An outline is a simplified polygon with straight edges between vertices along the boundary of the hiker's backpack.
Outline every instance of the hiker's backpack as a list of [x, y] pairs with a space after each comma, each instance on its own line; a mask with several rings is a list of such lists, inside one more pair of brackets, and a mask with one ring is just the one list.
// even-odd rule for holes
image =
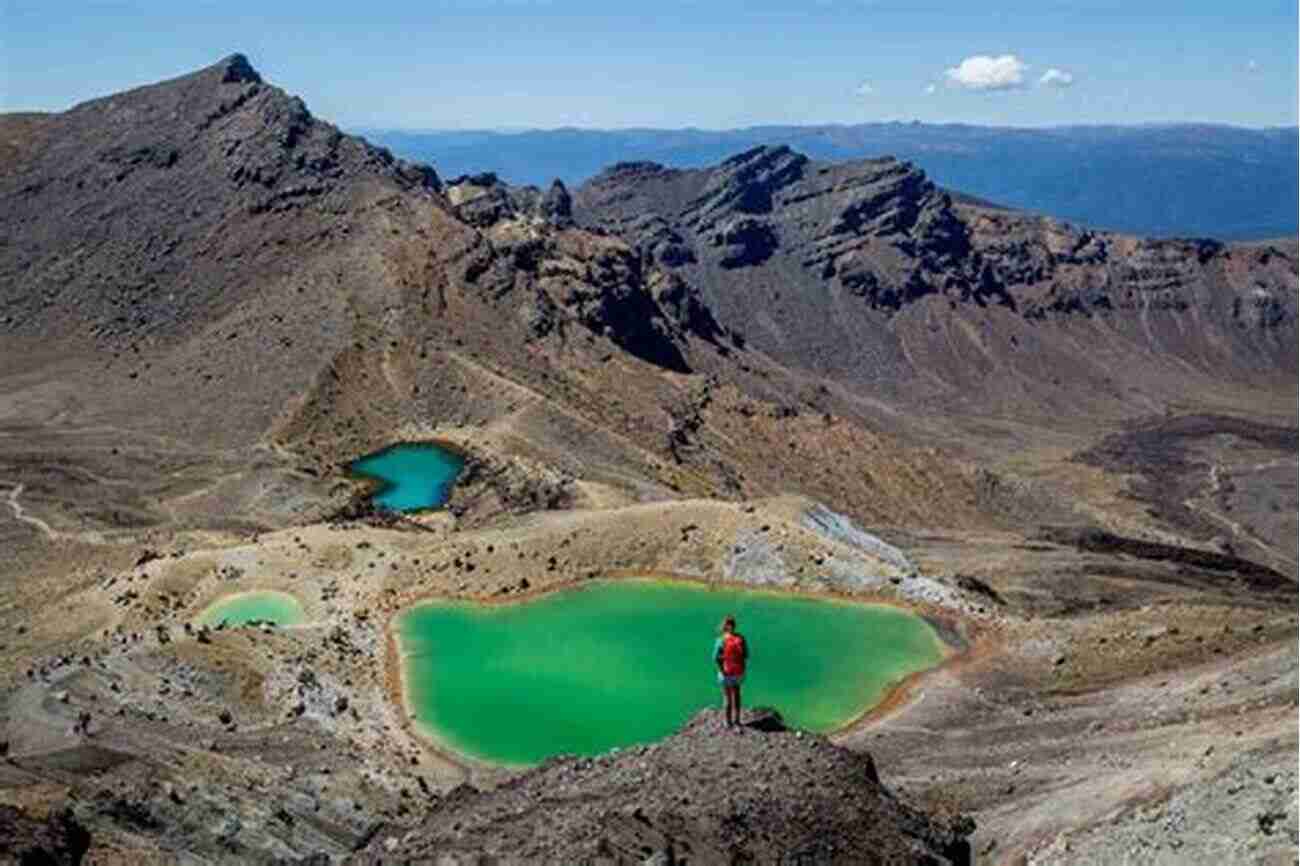
[[737, 634], [732, 633], [724, 636], [722, 652], [722, 671], [725, 676], [737, 676], [744, 674], [747, 651], [744, 638]]

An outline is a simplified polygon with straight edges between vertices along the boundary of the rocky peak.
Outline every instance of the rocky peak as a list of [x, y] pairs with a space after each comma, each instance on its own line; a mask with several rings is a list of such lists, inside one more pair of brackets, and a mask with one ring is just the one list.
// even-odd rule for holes
[[465, 281], [496, 301], [511, 305], [526, 324], [531, 340], [566, 339], [572, 325], [605, 337], [640, 359], [678, 373], [690, 370], [683, 351], [688, 333], [715, 343], [724, 332], [688, 286], [648, 267], [651, 259], [622, 240], [583, 230], [574, 225], [572, 197], [558, 179], [545, 192], [533, 186], [511, 187], [490, 173], [455, 178], [446, 185], [446, 199], [455, 215], [480, 231], [479, 241], [465, 263]]
[[556, 178], [540, 201], [540, 213], [549, 221], [558, 224], [572, 224], [572, 199], [569, 192], [561, 180]]
[[262, 79], [260, 75], [253, 67], [245, 55], [241, 53], [234, 53], [218, 63], [215, 67], [222, 70], [222, 83], [261, 83]]
[[[11, 173], [0, 175], [0, 207], [42, 241], [0, 253], [0, 302], [13, 330], [37, 329], [44, 308], [66, 311], [66, 324], [108, 342], [181, 329], [203, 310], [229, 303], [230, 266], [242, 256], [214, 253], [214, 247], [268, 246], [266, 221], [282, 227], [288, 213], [310, 214], [309, 219], [330, 226], [357, 204], [356, 191], [431, 194], [439, 188], [432, 168], [407, 163], [314, 117], [302, 100], [264, 82], [245, 56], [236, 54], [191, 74], [80, 104], [48, 118], [48, 141]], [[84, 249], [85, 256], [57, 282], [45, 286], [41, 275], [58, 266], [60, 248]]]
[[461, 176], [448, 181], [444, 191], [454, 213], [465, 222], [480, 228], [485, 228], [515, 214], [516, 208], [510, 194], [510, 188], [489, 171], [477, 174]]
[[[708, 170], [671, 172], [626, 169], [601, 176], [579, 192], [587, 221], [615, 232], [648, 253], [656, 264], [671, 268], [714, 265], [726, 272], [760, 267], [775, 257], [785, 256], [816, 281], [833, 280], [873, 308], [893, 311], [929, 293], [950, 292], [964, 298], [998, 296], [998, 286], [972, 254], [968, 231], [953, 210], [951, 198], [912, 164], [888, 157], [837, 164], [817, 164], [786, 146], [760, 146], [736, 155]], [[692, 275], [713, 283], [711, 276]]]
[[557, 178], [545, 192], [534, 186], [513, 187], [501, 181], [492, 171], [455, 178], [447, 184], [446, 194], [455, 214], [465, 221], [479, 228], [486, 228], [506, 220], [532, 219], [560, 228], [572, 226], [572, 199], [564, 184]]
[[775, 192], [800, 180], [809, 159], [785, 146], [776, 147], [760, 146], [727, 159], [712, 171], [699, 197], [689, 210], [697, 224], [703, 227], [730, 213], [765, 214], [773, 210]]
[[652, 176], [660, 174], [670, 170], [663, 165], [652, 161], [620, 161], [600, 172], [593, 180], [627, 180]]

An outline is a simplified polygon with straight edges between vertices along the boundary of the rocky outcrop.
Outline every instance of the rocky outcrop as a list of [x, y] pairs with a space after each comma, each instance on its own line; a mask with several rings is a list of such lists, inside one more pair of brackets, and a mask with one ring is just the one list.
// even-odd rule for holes
[[1292, 291], [1279, 265], [1284, 262], [1294, 267], [1296, 255], [1273, 244], [1228, 245], [1211, 239], [1140, 239], [1075, 228], [1050, 220], [972, 206], [964, 209], [963, 217], [971, 226], [971, 249], [981, 259], [984, 277], [993, 285], [1002, 286], [1018, 300], [1019, 311], [1027, 320], [1042, 321], [1072, 317], [1113, 316], [1128, 320], [1149, 315], [1183, 317], [1210, 311], [1218, 326], [1267, 330], [1296, 327], [1296, 308]]
[[772, 226], [765, 221], [751, 217], [742, 217], [729, 220], [717, 227], [711, 239], [714, 246], [723, 248], [719, 264], [722, 268], [733, 268], [759, 265], [769, 259], [778, 246], [778, 239]]
[[[485, 288], [496, 299], [517, 305], [517, 313], [535, 339], [568, 338], [568, 326], [575, 325], [607, 338], [634, 356], [678, 373], [689, 371], [685, 353], [690, 335], [714, 343], [725, 334], [690, 286], [655, 264], [664, 258], [674, 259], [672, 235], [641, 247], [574, 227], [571, 196], [558, 180], [545, 193], [533, 187], [511, 188], [490, 174], [453, 179], [447, 186], [447, 196], [457, 216], [483, 231], [482, 240], [464, 272], [467, 283]], [[677, 256], [690, 256], [684, 249]]]
[[466, 222], [481, 228], [487, 228], [500, 221], [510, 219], [528, 219], [558, 228], [566, 228], [572, 225], [572, 204], [569, 192], [561, 181], [555, 180], [545, 192], [533, 186], [512, 187], [498, 179], [494, 173], [485, 172], [479, 174], [462, 176], [449, 181], [446, 186], [447, 197], [456, 215]]
[[553, 224], [562, 227], [566, 227], [572, 224], [572, 199], [566, 187], [560, 180], [556, 178], [539, 202], [538, 210], [543, 217]]
[[510, 188], [489, 171], [481, 174], [458, 177], [447, 182], [446, 189], [447, 199], [457, 217], [470, 224], [480, 228], [485, 228], [514, 214], [517, 204], [510, 195]]
[[71, 809], [51, 813], [43, 821], [27, 816], [22, 810], [6, 805], [0, 805], [0, 838], [3, 842], [3, 854], [15, 858], [11, 862], [44, 866], [75, 866], [82, 863], [91, 841], [91, 834], [76, 818]]
[[712, 312], [699, 295], [687, 281], [678, 275], [670, 272], [653, 273], [650, 279], [650, 285], [653, 296], [660, 309], [683, 331], [719, 345], [727, 335], [714, 317]]
[[760, 146], [731, 157], [711, 171], [698, 198], [689, 205], [684, 214], [699, 231], [706, 232], [715, 225], [718, 218], [725, 218], [736, 213], [753, 215], [770, 213], [775, 207], [780, 192], [801, 179], [810, 160], [786, 147]]
[[837, 747], [822, 737], [786, 729], [775, 711], [750, 711], [739, 733], [724, 729], [718, 711], [703, 711], [671, 739], [594, 758], [559, 757], [489, 792], [463, 786], [436, 803], [420, 828], [399, 836], [382, 834], [350, 862], [364, 864], [431, 860], [448, 863], [471, 863], [504, 858], [526, 862], [624, 862], [717, 864], [743, 862], [970, 864], [968, 837], [975, 827], [968, 817], [932, 817], [901, 800], [882, 783], [870, 755]]

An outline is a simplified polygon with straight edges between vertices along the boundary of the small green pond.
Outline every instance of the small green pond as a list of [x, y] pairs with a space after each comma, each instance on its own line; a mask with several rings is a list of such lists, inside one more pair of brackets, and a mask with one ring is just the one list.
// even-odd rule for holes
[[533, 764], [558, 753], [592, 754], [669, 735], [699, 709], [722, 701], [711, 656], [720, 618], [733, 612], [750, 646], [750, 665], [742, 693], [746, 706], [774, 706], [791, 725], [823, 733], [844, 726], [877, 703], [902, 677], [938, 664], [945, 652], [934, 629], [920, 617], [894, 608], [669, 581], [603, 581], [519, 603], [490, 605], [445, 601], [417, 605], [398, 617], [407, 698], [421, 728], [453, 750], [494, 764]]
[[293, 596], [286, 593], [273, 591], [254, 591], [234, 594], [219, 600], [204, 610], [197, 619], [198, 624], [215, 626], [224, 620], [230, 626], [242, 625], [254, 621], [267, 621], [282, 625], [299, 624], [305, 620], [305, 613], [299, 601]]
[[375, 504], [392, 510], [407, 512], [439, 507], [446, 502], [456, 479], [464, 465], [464, 459], [454, 452], [431, 443], [401, 443], [359, 458], [348, 466], [354, 474], [381, 481], [380, 487], [371, 497]]

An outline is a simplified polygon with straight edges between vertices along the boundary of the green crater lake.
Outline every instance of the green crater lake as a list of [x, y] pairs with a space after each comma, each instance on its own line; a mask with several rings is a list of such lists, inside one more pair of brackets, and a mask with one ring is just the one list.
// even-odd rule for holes
[[439, 507], [446, 502], [456, 479], [464, 465], [464, 459], [451, 451], [430, 443], [402, 443], [384, 449], [353, 461], [349, 466], [350, 471], [357, 475], [378, 480], [382, 483], [371, 499], [376, 505], [396, 511], [409, 512]]
[[890, 687], [909, 674], [937, 665], [945, 653], [936, 631], [921, 618], [894, 608], [671, 581], [602, 581], [518, 603], [496, 606], [445, 600], [417, 605], [397, 618], [407, 700], [422, 730], [454, 751], [491, 763], [526, 765], [563, 753], [591, 755], [668, 736], [700, 708], [722, 704], [711, 656], [719, 621], [732, 612], [750, 646], [750, 661], [742, 696], [746, 706], [776, 707], [790, 725], [823, 733], [846, 725], [881, 700]]
[[231, 595], [212, 604], [201, 613], [197, 621], [201, 625], [216, 625], [224, 620], [229, 626], [241, 625], [256, 620], [273, 622], [280, 625], [294, 625], [305, 621], [305, 613], [299, 601], [290, 594], [273, 591], [254, 591]]

